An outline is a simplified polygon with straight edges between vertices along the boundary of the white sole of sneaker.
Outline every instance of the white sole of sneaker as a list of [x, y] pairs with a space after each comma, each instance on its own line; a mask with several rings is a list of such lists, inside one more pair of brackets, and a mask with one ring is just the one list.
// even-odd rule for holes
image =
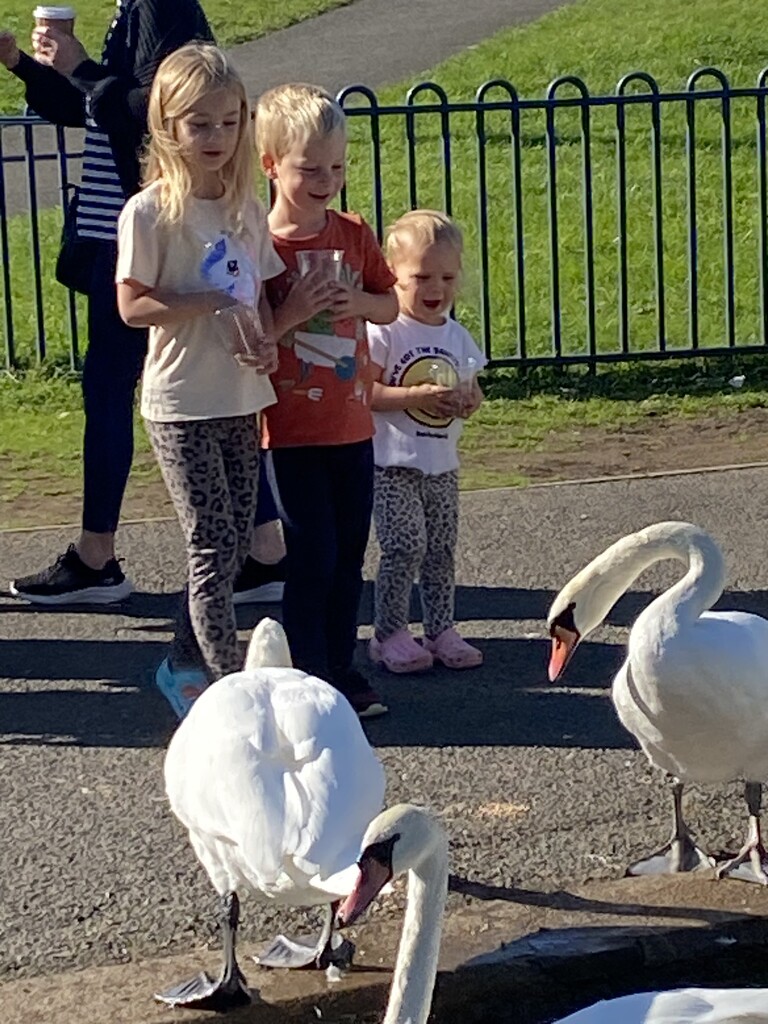
[[253, 603], [277, 603], [283, 600], [284, 583], [280, 581], [275, 581], [247, 591], [235, 592], [233, 595], [233, 605], [239, 605]]
[[59, 606], [81, 604], [112, 604], [123, 600], [133, 592], [133, 583], [126, 577], [121, 583], [108, 587], [97, 587], [87, 588], [70, 593], [49, 596], [43, 595], [31, 595], [17, 590], [13, 582], [9, 586], [9, 592], [14, 597], [32, 604], [51, 606]]

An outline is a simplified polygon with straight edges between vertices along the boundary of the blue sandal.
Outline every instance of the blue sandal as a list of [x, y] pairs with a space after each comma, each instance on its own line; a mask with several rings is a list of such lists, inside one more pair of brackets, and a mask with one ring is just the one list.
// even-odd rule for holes
[[155, 674], [155, 682], [159, 690], [168, 701], [180, 721], [184, 719], [195, 701], [209, 685], [205, 673], [199, 669], [173, 669], [169, 658], [165, 658], [158, 667]]

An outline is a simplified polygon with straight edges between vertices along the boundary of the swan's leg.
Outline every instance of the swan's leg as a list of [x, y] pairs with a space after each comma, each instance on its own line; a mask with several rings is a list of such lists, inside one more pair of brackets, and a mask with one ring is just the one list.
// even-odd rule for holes
[[768, 855], [762, 842], [760, 817], [762, 790], [762, 784], [754, 782], [745, 782], [745, 796], [749, 812], [749, 824], [747, 840], [737, 856], [719, 866], [716, 873], [718, 878], [728, 875], [747, 881], [768, 885]]
[[627, 868], [626, 874], [630, 876], [666, 874], [693, 871], [701, 867], [714, 867], [714, 860], [697, 846], [684, 820], [682, 805], [683, 785], [679, 780], [675, 780], [673, 791], [674, 808], [673, 813], [673, 830], [669, 841], [664, 847], [648, 856], [633, 863]]
[[219, 1012], [250, 1004], [251, 998], [247, 983], [237, 963], [235, 953], [236, 932], [239, 920], [239, 901], [236, 892], [228, 892], [221, 899], [223, 946], [223, 963], [218, 979], [213, 979], [204, 971], [193, 978], [179, 984], [164, 992], [155, 995], [155, 999], [175, 1007], [211, 1010]]
[[355, 947], [349, 940], [343, 939], [334, 929], [334, 920], [339, 900], [328, 906], [321, 933], [316, 942], [292, 939], [279, 934], [266, 949], [253, 959], [259, 966], [274, 968], [306, 968], [323, 970], [332, 965], [343, 970], [348, 969], [351, 965]]

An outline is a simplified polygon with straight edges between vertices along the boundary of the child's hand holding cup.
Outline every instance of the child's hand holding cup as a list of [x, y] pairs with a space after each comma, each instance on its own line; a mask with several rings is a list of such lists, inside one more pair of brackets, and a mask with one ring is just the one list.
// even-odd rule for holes
[[259, 374], [272, 374], [277, 368], [278, 359], [276, 341], [266, 333], [257, 309], [243, 303], [237, 302], [216, 310], [216, 315], [219, 327], [219, 336], [225, 347], [240, 365], [254, 367]]

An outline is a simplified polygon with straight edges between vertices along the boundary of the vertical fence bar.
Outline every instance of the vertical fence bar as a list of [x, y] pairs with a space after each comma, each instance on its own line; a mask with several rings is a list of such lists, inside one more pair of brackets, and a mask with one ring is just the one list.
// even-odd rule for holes
[[518, 96], [515, 90], [512, 90], [511, 130], [512, 134], [514, 226], [515, 238], [515, 283], [517, 303], [518, 356], [522, 360], [527, 359], [527, 338], [524, 219], [521, 137], [521, 122]]
[[[370, 126], [374, 229], [380, 243], [383, 239], [384, 225], [383, 211], [380, 115], [378, 99], [375, 93], [366, 86], [354, 85], [344, 89], [337, 94], [336, 100], [344, 110], [347, 117], [368, 117]], [[357, 95], [364, 97], [368, 102], [368, 106], [347, 108], [346, 103], [348, 97]], [[341, 190], [340, 203], [343, 212], [348, 210], [348, 197], [346, 183]]]
[[[621, 351], [626, 354], [629, 352], [628, 283], [627, 220], [626, 149], [625, 124], [626, 120], [624, 103], [618, 102], [616, 109], [616, 146], [617, 168], [617, 215], [618, 247], [618, 303], [619, 325], [619, 343]], [[618, 95], [622, 94], [622, 79], [617, 88]]]
[[657, 315], [657, 341], [660, 351], [666, 351], [666, 312], [664, 262], [664, 232], [662, 190], [662, 150], [661, 127], [661, 108], [658, 96], [659, 89], [655, 81], [648, 75], [648, 80], [655, 95], [652, 101], [652, 109], [651, 148], [653, 192], [654, 205], [653, 214], [656, 301]]
[[16, 368], [16, 360], [14, 334], [12, 287], [10, 268], [10, 252], [8, 228], [7, 203], [5, 173], [4, 134], [2, 125], [0, 125], [0, 259], [2, 263], [2, 274], [4, 306], [5, 334], [5, 363], [6, 369], [11, 370]]
[[[583, 87], [581, 114], [582, 154], [582, 179], [583, 215], [585, 246], [586, 331], [588, 352], [592, 358], [597, 355], [596, 326], [594, 248], [594, 225], [592, 179], [591, 134], [591, 115], [588, 90], [585, 84], [581, 83], [579, 88]], [[574, 84], [581, 80], [575, 79]]]
[[33, 266], [37, 336], [36, 346], [38, 363], [42, 363], [46, 355], [46, 344], [42, 291], [41, 254], [40, 248], [35, 161], [35, 153], [33, 131], [33, 124], [24, 124], [25, 162], [27, 170], [27, 187], [30, 217], [31, 251]]
[[561, 312], [560, 301], [559, 248], [557, 191], [557, 140], [555, 130], [554, 114], [556, 103], [553, 94], [555, 83], [552, 83], [547, 91], [545, 111], [546, 116], [547, 177], [550, 256], [551, 320], [551, 339], [554, 356], [558, 359], [562, 356]]
[[618, 213], [619, 241], [619, 299], [621, 352], [631, 356], [630, 348], [631, 334], [629, 323], [627, 211], [626, 158], [626, 105], [622, 100], [631, 84], [638, 82], [646, 86], [650, 94], [647, 99], [651, 109], [651, 166], [653, 213], [655, 295], [657, 319], [657, 343], [660, 351], [666, 351], [663, 252], [663, 212], [661, 192], [662, 169], [661, 160], [661, 130], [658, 82], [646, 72], [632, 72], [622, 77], [617, 84], [616, 93], [620, 101], [617, 107]]
[[731, 148], [732, 141], [730, 85], [725, 75], [722, 75], [723, 96], [721, 105], [722, 127], [723, 194], [724, 244], [726, 324], [726, 336], [729, 347], [736, 347], [735, 302], [734, 228], [733, 223], [733, 190]]
[[510, 109], [511, 126], [515, 255], [515, 279], [517, 318], [517, 353], [520, 360], [525, 359], [526, 343], [523, 214], [521, 184], [520, 121], [517, 92], [512, 84], [502, 79], [494, 79], [483, 84], [478, 90], [475, 97], [478, 140], [478, 219], [481, 256], [482, 289], [481, 296], [481, 323], [486, 355], [491, 358], [491, 330], [486, 333], [485, 324], [490, 322], [489, 313], [490, 304], [489, 283], [488, 234], [488, 207], [486, 190], [485, 115], [484, 103], [489, 102], [488, 95], [492, 90], [500, 90], [506, 94], [501, 109]]
[[[691, 349], [697, 350], [699, 346], [698, 305], [698, 252], [697, 219], [696, 162], [696, 138], [695, 101], [693, 96], [686, 96], [686, 132], [685, 139], [687, 186], [688, 242], [688, 291], [689, 313], [689, 343]], [[690, 95], [695, 91], [695, 74], [689, 78], [686, 88]]]
[[[57, 126], [56, 133], [58, 160], [58, 173], [62, 212], [62, 216], [66, 215], [67, 200], [70, 193], [70, 186], [68, 174], [65, 131], [61, 126]], [[67, 293], [69, 330], [70, 338], [70, 368], [75, 371], [79, 364], [79, 346], [76, 297], [74, 290], [68, 289]]]
[[415, 151], [416, 144], [415, 121], [416, 100], [423, 93], [432, 92], [437, 98], [436, 106], [440, 116], [443, 209], [450, 217], [452, 213], [452, 187], [450, 121], [450, 105], [446, 92], [438, 85], [431, 82], [422, 82], [410, 89], [407, 94], [406, 101], [408, 112], [406, 116], [409, 160], [409, 198], [412, 209], [417, 207], [417, 173]]
[[757, 136], [758, 217], [758, 266], [761, 322], [761, 340], [763, 345], [768, 345], [768, 268], [766, 264], [768, 257], [768, 170], [767, 166], [768, 154], [766, 143], [766, 103], [765, 90], [768, 86], [768, 67], [758, 75], [757, 86], [759, 92], [756, 98]]
[[480, 305], [480, 327], [483, 350], [487, 358], [491, 358], [489, 274], [487, 188], [485, 113], [483, 103], [483, 91], [486, 87], [482, 86], [476, 96], [475, 127], [477, 144], [478, 218], [478, 238], [481, 282]]

